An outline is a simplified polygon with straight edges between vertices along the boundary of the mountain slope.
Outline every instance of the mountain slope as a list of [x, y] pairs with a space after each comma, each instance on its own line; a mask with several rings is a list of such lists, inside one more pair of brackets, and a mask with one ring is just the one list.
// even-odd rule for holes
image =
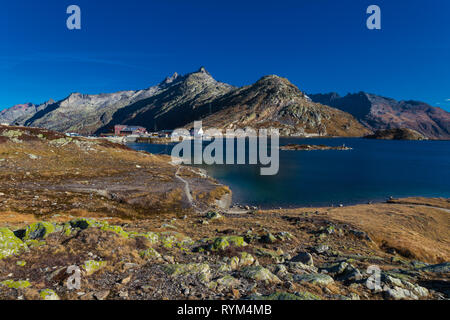
[[373, 135], [369, 135], [364, 138], [370, 139], [393, 140], [426, 140], [426, 138], [421, 134], [416, 131], [411, 129], [401, 128], [394, 128], [396, 129], [377, 130]]
[[232, 86], [224, 83], [216, 81], [203, 67], [196, 72], [181, 76], [176, 75], [169, 79], [170, 85], [166, 88], [146, 99], [142, 99], [119, 110], [114, 114], [111, 121], [96, 132], [106, 131], [110, 127], [118, 123], [144, 126], [150, 130], [173, 129], [180, 127], [208, 113], [210, 108], [199, 108], [199, 107], [211, 102], [236, 88]]
[[111, 120], [113, 114], [119, 109], [136, 101], [143, 99], [156, 93], [161, 89], [158, 85], [144, 90], [134, 91], [125, 91], [107, 94], [89, 95], [74, 93], [61, 101], [49, 104], [44, 108], [25, 121], [23, 125], [30, 126], [40, 127], [63, 132], [76, 132], [84, 134], [90, 134], [98, 129], [98, 128]]
[[393, 99], [382, 97], [377, 95], [362, 92], [355, 94], [351, 94], [341, 97], [335, 93], [310, 95], [311, 99], [316, 102], [328, 105], [342, 110], [351, 114], [367, 127], [374, 131], [381, 129], [385, 129], [406, 128], [414, 130], [429, 138], [436, 139], [450, 139], [450, 113], [436, 107], [433, 107], [423, 102], [415, 101], [397, 101]]
[[0, 111], [0, 123], [8, 123], [8, 124], [14, 121], [19, 118], [33, 115], [37, 110], [37, 106], [31, 103], [27, 103], [25, 104], [19, 104], [4, 110]]
[[273, 75], [262, 78], [255, 84], [238, 89], [215, 100], [210, 109], [219, 110], [203, 119], [203, 125], [207, 127], [230, 128], [243, 128], [249, 126], [254, 128], [269, 127], [279, 128], [281, 135], [296, 135], [309, 134], [339, 136], [361, 136], [366, 134], [370, 131], [365, 128], [349, 114], [336, 109], [313, 102], [302, 92], [285, 78]]

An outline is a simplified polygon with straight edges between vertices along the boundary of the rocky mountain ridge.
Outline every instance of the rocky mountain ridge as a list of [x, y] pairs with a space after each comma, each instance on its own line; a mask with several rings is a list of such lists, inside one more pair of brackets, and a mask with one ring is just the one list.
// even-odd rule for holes
[[412, 129], [431, 139], [450, 139], [450, 113], [421, 102], [411, 101], [399, 101], [365, 93], [352, 94], [342, 97], [335, 93], [308, 96], [288, 80], [275, 75], [265, 76], [253, 84], [238, 88], [215, 80], [203, 66], [198, 71], [184, 75], [175, 73], [158, 84], [142, 90], [132, 90], [92, 95], [73, 93], [64, 99], [56, 102], [52, 100], [39, 105], [30, 104], [18, 105], [0, 112], [0, 123], [44, 128], [64, 132], [75, 132], [83, 134], [98, 134], [112, 131], [113, 126], [117, 124], [137, 125], [144, 126], [150, 131], [183, 127], [192, 127], [193, 121], [202, 120], [205, 127], [226, 128], [235, 129], [249, 126], [255, 128], [278, 128], [283, 136], [363, 136], [380, 129], [403, 128]]
[[450, 139], [450, 113], [440, 108], [433, 107], [424, 102], [416, 101], [397, 101], [397, 100], [363, 92], [353, 94], [348, 94], [342, 98], [338, 93], [318, 94], [309, 95], [313, 101], [334, 107], [351, 114], [363, 124], [372, 131], [390, 129], [405, 128], [415, 130], [430, 139]]

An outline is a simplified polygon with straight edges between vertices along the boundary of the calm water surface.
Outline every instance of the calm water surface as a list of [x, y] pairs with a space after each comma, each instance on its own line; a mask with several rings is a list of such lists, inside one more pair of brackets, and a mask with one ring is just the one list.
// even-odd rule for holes
[[[280, 170], [276, 176], [261, 176], [258, 165], [205, 165], [199, 166], [207, 170], [209, 174], [224, 184], [230, 186], [233, 192], [233, 202], [242, 204], [255, 205], [265, 208], [278, 207], [321, 206], [363, 203], [370, 201], [381, 201], [390, 196], [399, 197], [415, 196], [436, 197], [450, 197], [450, 141], [393, 141], [346, 138], [301, 139], [297, 138], [280, 138], [280, 146], [290, 143], [307, 144], [323, 144], [331, 146], [345, 145], [354, 148], [350, 151], [280, 151]], [[143, 150], [153, 153], [170, 153], [172, 146], [135, 143], [128, 146], [137, 150]]]

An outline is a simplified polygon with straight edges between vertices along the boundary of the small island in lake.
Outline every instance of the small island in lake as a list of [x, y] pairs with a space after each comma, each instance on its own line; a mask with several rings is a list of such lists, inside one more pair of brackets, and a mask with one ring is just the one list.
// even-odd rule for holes
[[281, 145], [280, 150], [285, 150], [306, 151], [327, 150], [343, 150], [343, 151], [347, 150], [351, 150], [353, 149], [344, 145], [335, 147], [331, 146], [321, 145], [313, 145], [301, 144], [303, 145], [295, 144], [287, 144], [289, 145], [282, 146]]

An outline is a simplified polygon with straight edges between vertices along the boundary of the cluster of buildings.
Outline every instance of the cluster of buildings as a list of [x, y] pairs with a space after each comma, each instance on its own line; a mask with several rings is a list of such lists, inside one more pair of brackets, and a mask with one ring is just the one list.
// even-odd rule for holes
[[[132, 136], [151, 137], [168, 138], [172, 136], [174, 130], [161, 130], [157, 132], [148, 132], [147, 129], [141, 126], [117, 125], [115, 125], [114, 128], [114, 133], [113, 131], [114, 136]], [[190, 130], [190, 136], [198, 136], [203, 135], [203, 129], [194, 129]]]
[[168, 138], [172, 136], [173, 130], [161, 130], [157, 132], [148, 132], [145, 127], [137, 126], [119, 125], [115, 125], [114, 128], [114, 135], [117, 136], [128, 136], [132, 135], [137, 136], [144, 136], [155, 137]]
[[118, 125], [115, 125], [114, 128], [114, 135], [117, 136], [139, 135], [143, 135], [148, 134], [146, 128], [139, 126]]

